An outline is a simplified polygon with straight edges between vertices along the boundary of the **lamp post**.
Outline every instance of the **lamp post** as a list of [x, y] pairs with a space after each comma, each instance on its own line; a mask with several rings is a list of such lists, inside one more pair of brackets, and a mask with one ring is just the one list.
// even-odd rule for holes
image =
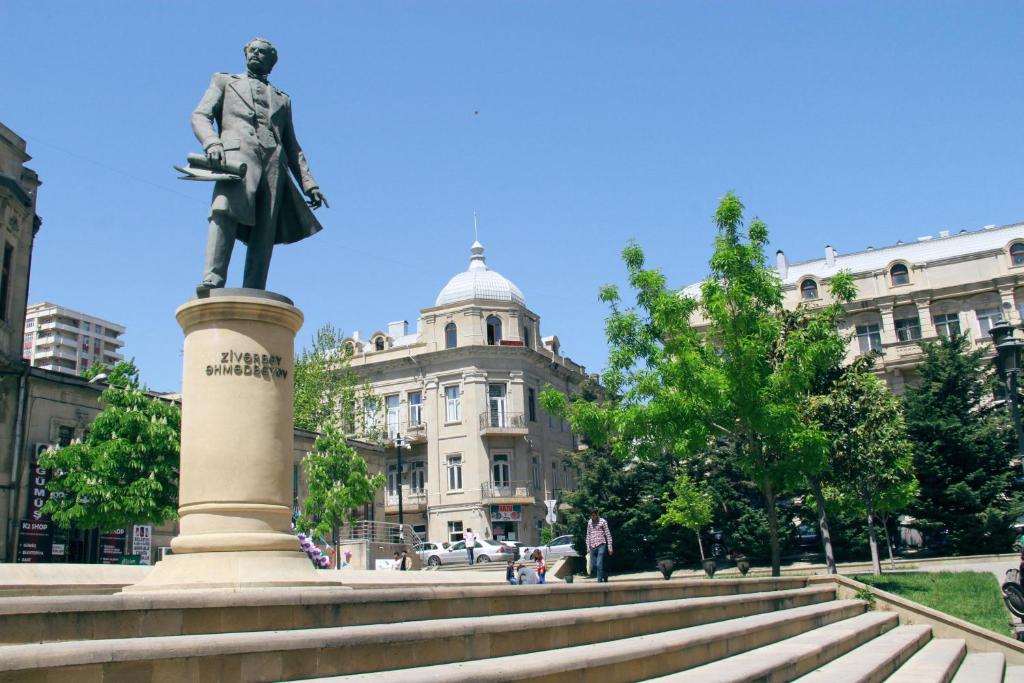
[[1022, 427], [1018, 391], [1018, 378], [1021, 368], [1021, 350], [1024, 346], [1024, 342], [1014, 337], [1014, 326], [1008, 322], [1005, 314], [990, 330], [997, 355], [996, 362], [1001, 379], [1005, 382], [1009, 407], [1017, 438], [1017, 456], [1024, 464], [1024, 425]]
[[403, 491], [403, 473], [402, 450], [405, 445], [405, 441], [402, 437], [400, 433], [397, 433], [394, 441], [396, 450], [397, 460], [397, 482], [398, 504], [398, 519], [400, 527], [400, 538], [404, 531]]

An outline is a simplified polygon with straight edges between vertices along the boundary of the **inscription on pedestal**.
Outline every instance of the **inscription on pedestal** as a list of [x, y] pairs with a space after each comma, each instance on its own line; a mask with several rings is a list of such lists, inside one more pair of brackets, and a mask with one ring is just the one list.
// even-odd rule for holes
[[277, 355], [230, 350], [220, 352], [218, 362], [206, 365], [205, 372], [207, 376], [242, 376], [268, 380], [279, 379], [286, 379], [289, 371], [281, 366], [282, 357]]

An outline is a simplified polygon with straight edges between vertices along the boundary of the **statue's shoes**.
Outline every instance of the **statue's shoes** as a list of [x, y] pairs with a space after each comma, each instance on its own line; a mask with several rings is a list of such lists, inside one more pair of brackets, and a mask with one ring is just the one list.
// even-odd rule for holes
[[198, 297], [203, 297], [207, 295], [211, 289], [218, 288], [215, 284], [204, 280], [197, 285], [196, 289], [196, 293]]

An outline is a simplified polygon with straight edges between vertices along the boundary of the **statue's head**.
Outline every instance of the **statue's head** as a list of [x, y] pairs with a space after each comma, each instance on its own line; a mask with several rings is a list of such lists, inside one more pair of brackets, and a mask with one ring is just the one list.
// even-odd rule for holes
[[276, 63], [278, 57], [276, 48], [265, 38], [257, 37], [246, 44], [243, 49], [246, 60], [246, 65], [249, 70], [257, 74], [266, 75], [270, 73]]

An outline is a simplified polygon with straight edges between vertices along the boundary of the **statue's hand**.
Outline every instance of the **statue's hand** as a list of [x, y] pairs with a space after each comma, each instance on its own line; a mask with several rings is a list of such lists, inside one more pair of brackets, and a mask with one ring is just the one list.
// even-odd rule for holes
[[223, 166], [225, 160], [224, 155], [224, 149], [222, 144], [218, 143], [213, 143], [206, 150], [206, 155], [211, 164], [215, 166]]
[[329, 204], [326, 198], [318, 188], [312, 188], [306, 193], [309, 199], [307, 203], [313, 210], [318, 209], [322, 205], [329, 208]]

